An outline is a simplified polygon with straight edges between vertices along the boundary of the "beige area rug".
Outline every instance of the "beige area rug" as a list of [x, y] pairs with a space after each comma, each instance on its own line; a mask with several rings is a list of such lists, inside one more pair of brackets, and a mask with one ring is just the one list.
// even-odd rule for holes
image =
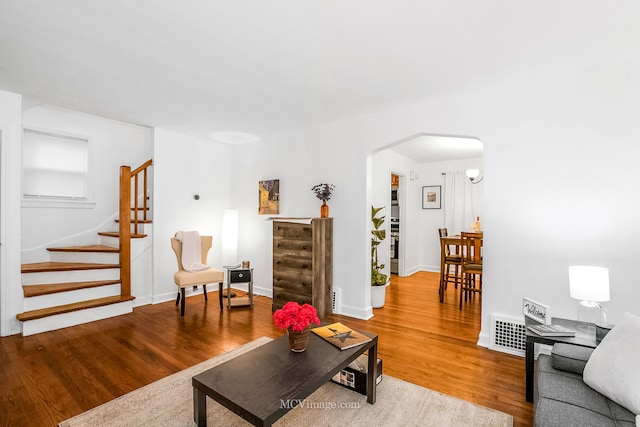
[[[513, 426], [513, 420], [510, 415], [436, 392], [383, 374], [383, 378], [377, 389], [377, 402], [373, 405], [367, 404], [365, 396], [333, 383], [327, 383], [276, 422], [275, 426], [412, 426]], [[236, 349], [155, 382], [60, 423], [59, 427], [102, 426], [161, 426], [194, 427], [191, 377], [197, 374], [267, 342], [271, 338], [262, 337]], [[207, 402], [208, 426], [248, 426], [247, 422], [208, 397]]]

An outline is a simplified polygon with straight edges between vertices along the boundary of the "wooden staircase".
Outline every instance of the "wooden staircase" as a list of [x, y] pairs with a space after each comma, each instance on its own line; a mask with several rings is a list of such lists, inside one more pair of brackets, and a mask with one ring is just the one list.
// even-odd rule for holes
[[118, 231], [98, 231], [99, 244], [47, 248], [51, 261], [23, 264], [21, 270], [25, 312], [15, 315], [23, 323], [23, 336], [132, 312], [135, 297], [131, 295], [131, 239], [143, 239], [148, 236], [143, 231], [152, 221], [148, 218], [149, 206], [147, 187], [147, 172], [152, 163], [151, 159], [133, 171], [129, 166], [122, 166], [120, 172], [120, 218], [116, 220]]

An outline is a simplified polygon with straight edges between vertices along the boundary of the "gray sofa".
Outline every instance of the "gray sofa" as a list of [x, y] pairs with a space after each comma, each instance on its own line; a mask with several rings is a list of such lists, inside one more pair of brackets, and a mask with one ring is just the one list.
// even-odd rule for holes
[[635, 415], [625, 408], [610, 400], [585, 384], [582, 379], [582, 374], [586, 363], [593, 350], [591, 349], [562, 343], [554, 344], [551, 356], [542, 354], [538, 357], [534, 396], [534, 427], [565, 427], [569, 426], [596, 427], [616, 426], [625, 427], [636, 427]]

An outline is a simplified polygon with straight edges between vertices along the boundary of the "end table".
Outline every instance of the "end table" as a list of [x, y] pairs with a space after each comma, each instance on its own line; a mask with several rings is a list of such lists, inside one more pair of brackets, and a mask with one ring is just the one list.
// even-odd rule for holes
[[[227, 309], [231, 309], [233, 307], [246, 306], [253, 307], [253, 268], [243, 269], [245, 268], [231, 268], [225, 270], [227, 271], [226, 278], [226, 285], [227, 293], [226, 291]], [[237, 297], [231, 298], [231, 285], [239, 283], [247, 284], [247, 295], [244, 297]], [[222, 295], [220, 295], [221, 303], [222, 305]]]
[[[534, 370], [534, 349], [535, 343], [550, 345], [557, 343], [566, 343], [585, 347], [594, 348], [598, 345], [595, 335], [578, 331], [574, 337], [561, 336], [545, 337], [536, 334], [527, 329], [526, 332], [525, 357], [526, 367], [526, 402], [533, 402]], [[558, 318], [552, 318], [552, 324], [562, 325], [573, 329], [577, 329], [580, 322], [573, 320]], [[525, 321], [526, 325], [531, 324]]]

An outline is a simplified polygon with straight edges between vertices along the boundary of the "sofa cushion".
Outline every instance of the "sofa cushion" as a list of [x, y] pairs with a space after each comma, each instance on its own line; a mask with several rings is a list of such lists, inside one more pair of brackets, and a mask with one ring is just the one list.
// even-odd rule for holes
[[552, 366], [556, 369], [582, 375], [586, 364], [593, 351], [593, 348], [584, 347], [563, 343], [556, 343], [552, 349]]
[[608, 426], [617, 427], [635, 427], [635, 415], [586, 385], [582, 380], [581, 375], [555, 369], [552, 365], [552, 357], [543, 354], [538, 357], [537, 367], [535, 403], [535, 427], [564, 427], [572, 425], [584, 427], [604, 427]]
[[625, 312], [622, 322], [614, 326], [594, 351], [585, 367], [584, 374], [584, 382], [595, 390], [599, 392], [628, 409], [636, 414], [640, 414], [640, 369], [638, 369], [638, 361], [640, 361], [640, 317]]

